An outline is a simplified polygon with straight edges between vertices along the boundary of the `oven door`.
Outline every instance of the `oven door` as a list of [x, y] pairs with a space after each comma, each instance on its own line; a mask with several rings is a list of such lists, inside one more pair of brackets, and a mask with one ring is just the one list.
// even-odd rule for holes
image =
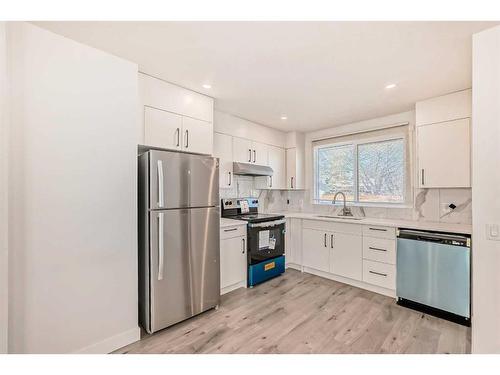
[[255, 223], [248, 224], [247, 241], [248, 264], [255, 264], [273, 258], [284, 255], [285, 249], [285, 219], [284, 219], [267, 222]]

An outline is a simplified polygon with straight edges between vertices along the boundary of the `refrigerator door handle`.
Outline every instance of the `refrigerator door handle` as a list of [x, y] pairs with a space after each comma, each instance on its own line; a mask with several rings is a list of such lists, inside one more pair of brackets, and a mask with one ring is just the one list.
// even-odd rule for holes
[[164, 221], [164, 213], [159, 213], [158, 216], [158, 281], [163, 280], [164, 260], [164, 237], [163, 233]]
[[163, 165], [161, 160], [158, 160], [157, 163], [158, 183], [158, 207], [164, 207], [164, 186], [163, 169]]

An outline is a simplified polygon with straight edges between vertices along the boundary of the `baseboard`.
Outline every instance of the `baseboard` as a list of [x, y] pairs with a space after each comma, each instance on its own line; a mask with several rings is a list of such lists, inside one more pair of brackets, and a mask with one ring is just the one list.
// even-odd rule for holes
[[298, 265], [294, 263], [288, 263], [287, 265], [286, 263], [286, 268], [294, 269], [302, 272], [302, 266]]
[[304, 267], [303, 273], [304, 272], [308, 273], [325, 278], [347, 284], [376, 293], [395, 298], [395, 290], [385, 288], [370, 284], [364, 282], [340, 276], [331, 274], [327, 272], [322, 271], [307, 267]]
[[241, 288], [245, 288], [247, 287], [247, 283], [246, 280], [235, 284], [222, 288], [220, 294], [223, 295], [237, 289]]
[[139, 326], [130, 330], [113, 336], [73, 352], [75, 354], [105, 354], [110, 353], [114, 351], [139, 340], [140, 340], [140, 334], [141, 332]]

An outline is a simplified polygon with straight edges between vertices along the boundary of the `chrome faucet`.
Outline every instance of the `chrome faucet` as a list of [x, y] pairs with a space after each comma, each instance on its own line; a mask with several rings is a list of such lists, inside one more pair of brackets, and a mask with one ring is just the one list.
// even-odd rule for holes
[[353, 216], [353, 215], [350, 208], [346, 206], [346, 197], [344, 193], [339, 191], [335, 194], [333, 199], [332, 204], [335, 204], [338, 195], [341, 194], [343, 198], [343, 205], [342, 214], [339, 216]]

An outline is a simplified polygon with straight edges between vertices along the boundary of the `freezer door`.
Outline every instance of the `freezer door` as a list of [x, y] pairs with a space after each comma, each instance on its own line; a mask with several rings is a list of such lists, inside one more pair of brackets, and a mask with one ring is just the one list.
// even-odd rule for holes
[[159, 151], [149, 151], [149, 173], [150, 183], [149, 192], [151, 209], [166, 209], [190, 207], [201, 207], [214, 206], [218, 205], [218, 194], [219, 170], [218, 159], [208, 156], [197, 155], [177, 152]]
[[420, 241], [403, 238], [398, 238], [397, 247], [397, 296], [432, 307], [453, 313], [466, 318], [470, 318], [470, 251], [468, 247], [449, 245], [424, 241]]
[[218, 208], [200, 208], [154, 211], [150, 213], [150, 283], [151, 287], [150, 326], [146, 328], [150, 333], [154, 332], [207, 310], [219, 304], [220, 292], [219, 249], [219, 215]]

